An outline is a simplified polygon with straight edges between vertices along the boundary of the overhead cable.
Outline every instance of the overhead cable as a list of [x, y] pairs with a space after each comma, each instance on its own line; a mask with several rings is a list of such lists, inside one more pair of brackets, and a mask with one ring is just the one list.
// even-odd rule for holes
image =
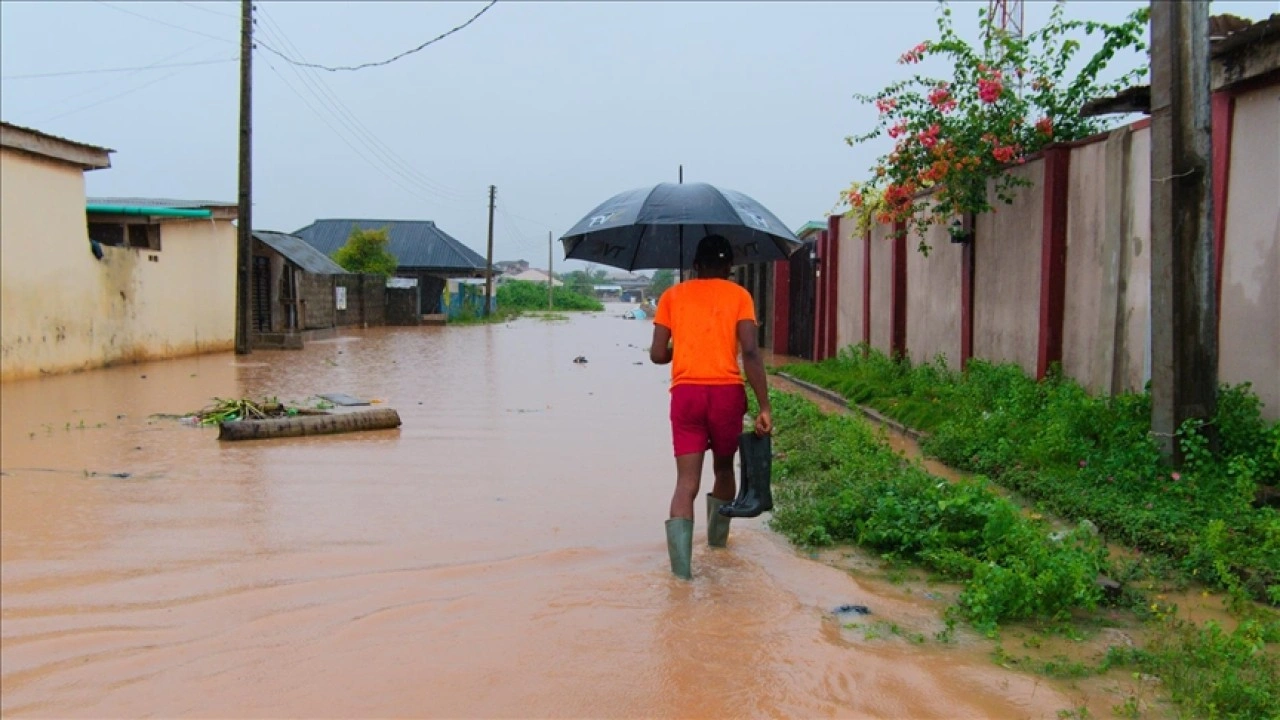
[[372, 67], [385, 66], [405, 57], [418, 52], [458, 32], [471, 24], [496, 4], [497, 0], [491, 0], [487, 5], [465, 22], [427, 41], [416, 47], [398, 54], [385, 60], [364, 63], [352, 66], [328, 66], [320, 64], [310, 63], [290, 57], [284, 53], [260, 41], [259, 46], [278, 56], [287, 62], [300, 67], [312, 68], [331, 72], [348, 71], [356, 71]]
[[[358, 119], [314, 71], [292, 67], [292, 71], [312, 98], [348, 131], [355, 140], [384, 165], [407, 182], [430, 194], [447, 201], [461, 200], [467, 197], [467, 193], [436, 185], [399, 158], [398, 154], [379, 139]], [[293, 45], [269, 15], [262, 13], [265, 24], [259, 26], [260, 30], [288, 47]]]

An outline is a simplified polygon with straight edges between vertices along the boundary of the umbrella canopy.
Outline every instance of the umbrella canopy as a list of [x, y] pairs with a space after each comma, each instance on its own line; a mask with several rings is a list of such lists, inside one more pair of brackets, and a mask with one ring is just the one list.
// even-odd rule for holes
[[623, 192], [602, 203], [561, 238], [566, 257], [625, 269], [690, 268], [699, 240], [709, 234], [719, 234], [728, 239], [734, 248], [734, 262], [738, 265], [785, 259], [801, 247], [801, 243], [781, 221], [757, 201], [742, 193], [702, 183], [662, 183], [657, 185]]

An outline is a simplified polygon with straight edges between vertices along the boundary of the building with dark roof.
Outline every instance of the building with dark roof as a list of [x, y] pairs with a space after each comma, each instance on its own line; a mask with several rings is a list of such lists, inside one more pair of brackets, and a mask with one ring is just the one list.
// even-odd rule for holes
[[330, 219], [321, 219], [293, 233], [317, 250], [329, 257], [346, 243], [353, 230], [387, 230], [389, 239], [388, 250], [397, 258], [398, 266], [395, 276], [417, 279], [421, 290], [421, 314], [439, 313], [439, 302], [447, 278], [462, 277], [483, 277], [487, 263], [484, 257], [428, 220]]

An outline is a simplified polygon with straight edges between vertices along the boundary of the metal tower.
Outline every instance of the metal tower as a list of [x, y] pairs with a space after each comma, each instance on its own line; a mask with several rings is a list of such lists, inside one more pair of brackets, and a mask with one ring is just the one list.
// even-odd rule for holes
[[1022, 37], [1023, 31], [1025, 14], [1023, 0], [989, 0], [988, 15], [992, 22], [993, 26], [1015, 37]]

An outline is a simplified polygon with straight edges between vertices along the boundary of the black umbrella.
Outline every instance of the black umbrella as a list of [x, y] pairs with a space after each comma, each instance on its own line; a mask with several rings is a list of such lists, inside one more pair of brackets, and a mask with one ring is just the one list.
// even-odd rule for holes
[[762, 205], [745, 194], [703, 183], [661, 183], [654, 186], [623, 192], [602, 203], [561, 238], [566, 257], [625, 269], [690, 268], [699, 240], [710, 233], [727, 237], [734, 249], [734, 262], [739, 265], [785, 259], [801, 247], [801, 243], [780, 220]]

